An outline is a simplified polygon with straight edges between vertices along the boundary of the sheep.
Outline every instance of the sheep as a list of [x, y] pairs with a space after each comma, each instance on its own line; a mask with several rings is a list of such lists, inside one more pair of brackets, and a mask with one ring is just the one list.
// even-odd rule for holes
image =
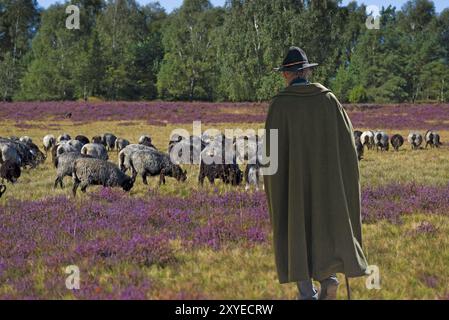
[[6, 187], [5, 185], [1, 184], [0, 185], [0, 199], [4, 193], [5, 193], [7, 188]]
[[31, 166], [29, 167], [34, 168], [45, 160], [45, 156], [34, 143], [24, 143], [19, 140], [15, 140], [0, 138], [0, 162], [4, 162], [7, 160], [11, 160], [13, 161], [22, 167]]
[[87, 187], [91, 185], [101, 185], [104, 187], [120, 187], [127, 192], [132, 189], [135, 180], [124, 173], [114, 164], [105, 160], [92, 158], [79, 158], [75, 160], [72, 174], [73, 182], [73, 186], [72, 191], [74, 196], [76, 196], [77, 188], [80, 187], [82, 192], [86, 192]]
[[361, 139], [361, 135], [362, 137], [363, 132], [359, 131], [360, 130], [355, 130], [354, 133], [354, 140], [356, 141], [360, 141]]
[[257, 192], [258, 190], [259, 192], [259, 186], [261, 181], [262, 183], [262, 189], [264, 189], [264, 186], [263, 181], [261, 178], [262, 174], [261, 167], [259, 163], [260, 162], [257, 162], [253, 164], [252, 163], [247, 165], [245, 170], [245, 174], [244, 175], [246, 183], [245, 190], [247, 191], [249, 190], [251, 185], [255, 186]]
[[56, 140], [54, 136], [54, 135], [49, 134], [45, 136], [44, 135], [43, 142], [43, 147], [46, 154], [47, 154], [49, 150], [51, 150], [54, 145], [56, 144]]
[[118, 165], [121, 170], [126, 173], [127, 170], [132, 168], [131, 167], [130, 162], [130, 158], [133, 153], [137, 151], [146, 150], [150, 151], [153, 150], [157, 150], [154, 148], [143, 145], [137, 144], [131, 144], [127, 146], [124, 149], [119, 152], [118, 161]]
[[127, 140], [122, 138], [118, 138], [115, 142], [115, 148], [118, 154], [121, 150], [122, 150], [129, 145], [130, 145], [130, 142]]
[[7, 160], [1, 165], [0, 170], [0, 176], [2, 180], [2, 183], [5, 179], [6, 180], [11, 183], [15, 183], [21, 175], [21, 169], [19, 165], [15, 162], [10, 160]]
[[364, 131], [360, 137], [360, 140], [362, 144], [367, 146], [368, 150], [372, 150], [374, 147], [374, 132], [372, 131]]
[[[263, 144], [263, 139], [256, 135], [252, 136], [244, 136], [243, 139], [244, 144], [242, 146], [241, 137], [239, 141], [235, 138], [233, 145], [236, 153], [237, 159], [242, 162], [246, 160], [253, 160], [248, 162], [254, 164], [262, 158]], [[232, 152], [230, 149], [227, 151]]]
[[207, 164], [201, 161], [199, 174], [198, 179], [201, 186], [203, 186], [205, 177], [207, 177], [210, 183], [213, 184], [215, 179], [220, 179], [226, 184], [230, 184], [234, 186], [240, 185], [242, 178], [242, 172], [237, 164], [218, 164], [214, 163], [210, 164]]
[[23, 163], [22, 158], [18, 151], [13, 145], [7, 144], [0, 144], [0, 163], [4, 163], [8, 161], [14, 162], [15, 163], [21, 167]]
[[21, 137], [20, 137], [19, 141], [20, 141], [26, 144], [31, 144], [33, 142], [31, 138], [28, 136], [23, 136]]
[[165, 184], [165, 177], [167, 176], [175, 178], [178, 181], [184, 182], [187, 178], [187, 174], [186, 170], [183, 171], [179, 165], [172, 163], [168, 154], [155, 150], [147, 151], [149, 150], [142, 150], [132, 153], [130, 159], [130, 164], [134, 180], [139, 175], [141, 176], [144, 184], [147, 185], [147, 176], [154, 176], [159, 175], [159, 185]]
[[408, 136], [408, 142], [410, 143], [412, 151], [413, 150], [418, 150], [423, 141], [423, 138], [421, 134], [417, 132], [411, 132]]
[[374, 137], [374, 143], [376, 147], [376, 149], [378, 152], [380, 148], [381, 151], [388, 151], [389, 149], [389, 136], [384, 132], [383, 132], [379, 131], [381, 132], [375, 132]]
[[99, 144], [103, 144], [103, 138], [100, 136], [94, 136], [93, 138], [92, 136], [91, 143]]
[[399, 148], [403, 145], [404, 141], [404, 139], [400, 134], [396, 134], [392, 136], [391, 140], [391, 144], [393, 147], [395, 151], [399, 151]]
[[81, 150], [81, 154], [88, 155], [98, 159], [107, 160], [109, 159], [108, 154], [106, 149], [102, 144], [90, 143], [85, 145], [84, 145]]
[[428, 130], [426, 133], [425, 138], [426, 144], [425, 146], [426, 150], [429, 144], [431, 147], [432, 148], [436, 147], [437, 149], [441, 145], [440, 141], [440, 137], [438, 133], [434, 131]]
[[52, 162], [54, 163], [57, 156], [58, 156], [64, 153], [68, 153], [72, 152], [77, 153], [81, 153], [81, 150], [83, 146], [81, 142], [77, 140], [70, 140], [66, 141], [62, 141], [62, 142], [55, 145], [52, 150]]
[[86, 145], [86, 144], [90, 143], [90, 141], [86, 136], [82, 135], [77, 135], [74, 139], [80, 142], [81, 142], [82, 146]]
[[54, 166], [56, 167], [57, 174], [56, 178], [54, 182], [54, 189], [59, 184], [62, 190], [63, 186], [63, 181], [64, 177], [68, 176], [72, 177], [74, 166], [75, 160], [79, 158], [91, 158], [91, 156], [82, 154], [77, 152], [67, 152], [61, 154], [57, 156], [54, 162]]
[[116, 136], [110, 133], [106, 133], [102, 135], [102, 142], [108, 151], [114, 150], [115, 146], [115, 142], [116, 142], [117, 138]]
[[[201, 138], [197, 136], [191, 136], [187, 138], [179, 136], [177, 140], [171, 140], [169, 144], [168, 151], [173, 160], [175, 158], [184, 163], [189, 164], [199, 163], [200, 155], [206, 146], [201, 140]], [[183, 157], [183, 151], [188, 151], [189, 157], [185, 159]], [[177, 154], [171, 154], [174, 149], [177, 151]]]
[[152, 143], [152, 138], [148, 135], [144, 135], [140, 136], [138, 140], [138, 144], [144, 145], [148, 145], [147, 146]]
[[58, 143], [63, 141], [67, 141], [71, 140], [71, 136], [69, 134], [65, 133], [64, 133], [58, 137], [57, 140]]
[[364, 146], [361, 142], [361, 141], [357, 139], [355, 142], [356, 150], [358, 159], [360, 162], [363, 158], [364, 152]]

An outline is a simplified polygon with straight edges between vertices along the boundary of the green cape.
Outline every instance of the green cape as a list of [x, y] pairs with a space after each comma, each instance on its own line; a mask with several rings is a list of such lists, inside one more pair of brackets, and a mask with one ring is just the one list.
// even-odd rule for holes
[[367, 264], [362, 248], [359, 169], [353, 133], [353, 127], [345, 111], [334, 95], [326, 88], [319, 84], [310, 84], [302, 86], [290, 86], [274, 97], [268, 111], [265, 136], [266, 150], [270, 150], [269, 129], [278, 129], [278, 170], [276, 174], [264, 177], [265, 187], [273, 230], [274, 249], [278, 276], [281, 283], [293, 282], [310, 279], [322, 280], [335, 273], [345, 273], [349, 278], [365, 275]]

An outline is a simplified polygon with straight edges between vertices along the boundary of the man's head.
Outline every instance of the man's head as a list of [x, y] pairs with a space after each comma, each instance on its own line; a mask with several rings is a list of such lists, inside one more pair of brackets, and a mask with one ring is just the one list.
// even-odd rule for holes
[[285, 80], [287, 86], [295, 79], [300, 78], [308, 80], [312, 74], [312, 70], [311, 68], [307, 68], [297, 71], [283, 71], [282, 74]]
[[306, 79], [310, 78], [312, 68], [319, 64], [313, 63], [309, 63], [307, 56], [304, 51], [300, 48], [291, 46], [281, 66], [275, 69], [275, 70], [283, 73], [283, 76], [288, 86], [291, 82], [291, 81], [299, 77]]

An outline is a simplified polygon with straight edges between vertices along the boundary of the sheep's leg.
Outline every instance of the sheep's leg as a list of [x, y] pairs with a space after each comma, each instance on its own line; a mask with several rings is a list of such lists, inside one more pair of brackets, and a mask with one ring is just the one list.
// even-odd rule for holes
[[198, 181], [201, 187], [204, 185], [204, 181], [205, 177], [201, 172], [198, 178]]
[[76, 196], [76, 192], [78, 187], [80, 183], [80, 181], [76, 179], [74, 179], [74, 182], [72, 190], [73, 195]]
[[63, 188], [63, 181], [62, 177], [58, 176], [57, 177], [55, 180], [54, 185], [54, 189], [56, 189], [58, 185], [59, 184], [62, 190]]
[[144, 172], [142, 175], [142, 179], [144, 184], [147, 185], [148, 185], [147, 176], [148, 175]]
[[163, 168], [160, 173], [159, 186], [162, 184], [166, 185], [165, 184], [165, 171]]
[[89, 187], [89, 182], [87, 181], [85, 181], [80, 184], [80, 188], [83, 193], [86, 193], [87, 189], [88, 185]]

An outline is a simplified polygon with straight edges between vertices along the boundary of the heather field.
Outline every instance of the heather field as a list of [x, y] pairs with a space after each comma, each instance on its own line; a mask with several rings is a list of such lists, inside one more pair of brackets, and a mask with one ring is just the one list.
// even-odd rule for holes
[[[168, 177], [166, 186], [157, 187], [157, 178], [150, 179], [150, 186], [144, 186], [140, 178], [130, 193], [93, 186], [74, 200], [70, 191], [72, 184], [69, 178], [65, 179], [65, 189], [52, 189], [56, 171], [48, 160], [38, 168], [24, 171], [18, 183], [10, 185], [0, 201], [0, 299], [296, 299], [296, 285], [279, 285], [276, 278], [267, 207], [263, 191], [245, 191], [244, 186], [232, 187], [217, 182], [213, 187], [207, 184], [201, 189], [197, 182], [198, 170], [197, 166], [186, 166], [188, 178], [184, 184]], [[438, 149], [423, 149], [412, 151], [407, 141], [399, 152], [378, 152], [367, 149], [361, 162], [364, 245], [369, 263], [379, 267], [381, 276], [381, 290], [367, 290], [363, 278], [350, 280], [354, 299], [449, 299], [449, 105], [346, 105], [356, 130], [381, 129], [391, 135], [399, 133], [406, 137], [410, 131], [439, 130], [443, 146]], [[50, 133], [57, 135], [67, 132], [73, 136], [81, 134], [91, 137], [108, 131], [134, 142], [143, 134], [149, 134], [158, 148], [166, 150], [170, 133], [175, 127], [192, 131], [192, 120], [201, 120], [204, 128], [262, 128], [267, 104], [193, 103], [158, 102], [144, 103], [117, 102], [113, 103], [44, 102], [0, 104], [0, 137], [29, 135], [39, 146], [44, 135]], [[80, 290], [71, 291], [65, 288], [65, 267], [76, 264], [80, 269]], [[339, 298], [346, 298], [345, 288], [341, 286]], [[116, 163], [117, 154], [110, 151], [109, 158]]]

